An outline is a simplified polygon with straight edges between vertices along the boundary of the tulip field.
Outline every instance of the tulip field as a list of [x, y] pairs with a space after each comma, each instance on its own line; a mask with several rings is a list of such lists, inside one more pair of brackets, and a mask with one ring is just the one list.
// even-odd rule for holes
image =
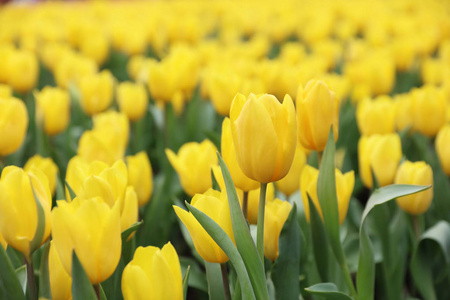
[[139, 1], [0, 1], [0, 300], [147, 300], [195, 299], [228, 300], [323, 300], [450, 300], [450, 2], [445, 0], [278, 0], [217, 0]]

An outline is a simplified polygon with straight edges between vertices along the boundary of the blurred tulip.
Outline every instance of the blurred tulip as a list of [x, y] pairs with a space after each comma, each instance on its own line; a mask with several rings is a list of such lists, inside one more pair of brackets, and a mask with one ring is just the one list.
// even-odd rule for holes
[[266, 204], [265, 216], [264, 247], [264, 253], [265, 257], [272, 261], [275, 261], [279, 254], [279, 237], [282, 229], [287, 219], [292, 208], [292, 206], [289, 202], [276, 199]]
[[[258, 213], [260, 194], [260, 188], [257, 189], [249, 191], [248, 198], [248, 207], [247, 218], [249, 223], [252, 224], [257, 224], [258, 217]], [[266, 195], [266, 204], [272, 201], [275, 197], [275, 191], [274, 184], [270, 182], [267, 186]]]
[[409, 94], [398, 94], [395, 96], [396, 114], [395, 120], [396, 126], [396, 131], [402, 131], [408, 128], [411, 128], [414, 122], [412, 112], [412, 106], [413, 106], [411, 98]]
[[150, 161], [146, 152], [143, 151], [133, 156], [127, 156], [126, 160], [128, 172], [128, 184], [134, 187], [139, 201], [139, 207], [143, 206], [148, 203], [151, 197], [153, 190], [153, 176], [152, 167]]
[[54, 195], [56, 187], [56, 182], [58, 174], [58, 168], [51, 158], [44, 158], [39, 155], [35, 155], [29, 159], [25, 164], [24, 169], [27, 172], [31, 172], [33, 167], [38, 169], [44, 174], [45, 174], [48, 180], [50, 190], [52, 195]]
[[323, 151], [325, 147], [331, 126], [333, 125], [334, 138], [337, 142], [339, 129], [339, 109], [337, 99], [334, 92], [322, 81], [314, 80], [310, 80], [305, 87], [299, 86], [297, 93], [297, 114], [298, 138], [303, 147], [312, 150]]
[[383, 135], [362, 136], [358, 143], [358, 147], [359, 169], [361, 178], [365, 186], [370, 189], [373, 187], [372, 171], [380, 187], [382, 187], [393, 183], [398, 166], [402, 156], [401, 141], [398, 134], [387, 134]]
[[8, 72], [7, 83], [16, 91], [20, 93], [26, 93], [32, 90], [36, 85], [39, 73], [39, 64], [36, 55], [32, 52], [25, 50], [15, 50], [8, 58]]
[[110, 47], [107, 35], [102, 33], [97, 30], [92, 30], [91, 34], [80, 41], [79, 49], [81, 53], [82, 53], [96, 62], [99, 67], [105, 62], [109, 55]]
[[110, 71], [104, 70], [97, 74], [90, 74], [86, 75], [80, 79], [79, 86], [81, 97], [81, 107], [85, 113], [91, 116], [104, 111], [109, 107], [112, 102], [113, 98], [114, 82], [114, 78]]
[[233, 100], [230, 113], [231, 127], [236, 154], [239, 165], [244, 174], [251, 179], [264, 183], [276, 181], [284, 177], [288, 172], [291, 166], [295, 151], [297, 131], [295, 115], [295, 109], [291, 97], [287, 94], [281, 104], [274, 95], [265, 94], [258, 96], [251, 93], [247, 99], [244, 95], [238, 93]]
[[411, 93], [413, 107], [412, 111], [413, 115], [413, 128], [423, 134], [430, 137], [434, 137], [442, 126], [445, 124], [446, 102], [443, 91], [434, 86], [427, 85], [421, 88], [414, 89]]
[[69, 93], [61, 88], [47, 86], [40, 92], [35, 92], [36, 110], [36, 121], [45, 131], [49, 135], [55, 135], [63, 131], [67, 128], [70, 118], [70, 98]]
[[299, 185], [301, 172], [306, 163], [307, 157], [303, 149], [300, 145], [297, 145], [293, 161], [291, 168], [288, 173], [284, 178], [280, 180], [275, 183], [276, 187], [287, 196], [289, 196], [296, 192], [299, 188]]
[[0, 83], [0, 98], [11, 98], [13, 93], [12, 90], [12, 89], [9, 85], [3, 84]]
[[358, 104], [356, 111], [356, 118], [358, 127], [361, 135], [385, 134], [394, 132], [395, 126], [396, 109], [395, 104], [390, 97], [385, 95], [377, 97], [373, 100], [366, 98]]
[[[93, 85], [93, 82], [89, 83], [90, 78], [94, 77], [98, 69], [97, 65], [95, 61], [80, 54], [71, 52], [68, 52], [61, 55], [59, 62], [55, 64], [54, 69], [54, 75], [56, 83], [59, 87], [64, 88], [68, 88], [72, 84], [80, 84], [81, 79], [84, 78], [85, 84], [87, 86]], [[101, 101], [99, 99], [95, 101]], [[87, 90], [87, 87], [84, 88]]]
[[151, 246], [137, 248], [131, 261], [124, 269], [122, 277], [122, 290], [125, 300], [163, 299], [170, 299], [179, 300], [183, 299], [183, 290], [182, 275], [178, 255], [170, 242], [169, 242], [161, 249]]
[[131, 121], [137, 121], [142, 118], [145, 114], [147, 110], [148, 104], [148, 100], [147, 93], [143, 84], [137, 84], [130, 82], [123, 82], [118, 85], [117, 90], [117, 101], [119, 105], [120, 111], [126, 114]]
[[26, 107], [21, 100], [14, 98], [0, 98], [0, 137], [1, 135], [0, 144], [0, 156], [6, 156], [18, 150], [22, 144], [26, 136], [28, 125], [28, 115]]
[[207, 89], [208, 89], [211, 101], [217, 113], [224, 116], [228, 116], [230, 113], [230, 109], [233, 98], [240, 89], [242, 84], [241, 79], [237, 74], [230, 72], [210, 72], [208, 80], [206, 81], [208, 85]]
[[450, 150], [450, 124], [445, 124], [440, 130], [437, 135], [435, 142], [435, 146], [437, 155], [438, 155], [441, 166], [444, 172], [448, 176], [450, 176], [450, 154], [449, 156]]
[[50, 246], [49, 259], [48, 257], [49, 277], [52, 300], [72, 300], [72, 294], [71, 290], [72, 282], [71, 275], [69, 275], [63, 266], [58, 253], [56, 249], [53, 240]]

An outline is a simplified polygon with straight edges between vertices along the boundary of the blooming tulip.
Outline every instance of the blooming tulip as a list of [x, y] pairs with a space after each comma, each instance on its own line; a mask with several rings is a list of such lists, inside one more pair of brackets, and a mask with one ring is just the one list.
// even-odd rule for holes
[[72, 295], [71, 288], [72, 282], [71, 275], [69, 275], [63, 266], [59, 257], [59, 255], [56, 249], [53, 241], [51, 241], [48, 261], [49, 273], [49, 277], [52, 299], [57, 300], [68, 300], [72, 299]]
[[287, 196], [291, 195], [298, 190], [299, 186], [301, 172], [306, 163], [307, 156], [306, 156], [305, 152], [301, 146], [297, 145], [292, 165], [290, 170], [288, 174], [284, 178], [280, 180], [275, 183], [277, 188]]
[[153, 176], [152, 169], [150, 161], [146, 152], [143, 151], [133, 156], [127, 156], [126, 160], [128, 172], [128, 184], [134, 187], [139, 201], [139, 206], [143, 206], [150, 200], [153, 190]]
[[55, 135], [65, 130], [68, 125], [70, 117], [70, 97], [68, 92], [60, 88], [46, 86], [41, 92], [35, 93], [36, 105], [36, 119], [38, 124], [40, 124], [48, 135]]
[[17, 151], [22, 144], [25, 138], [28, 125], [28, 115], [26, 107], [21, 100], [14, 98], [0, 98], [0, 137], [1, 135], [0, 144], [0, 156], [5, 156]]
[[289, 202], [276, 199], [275, 200], [267, 203], [266, 206], [266, 210], [264, 238], [264, 256], [273, 261], [275, 261], [279, 254], [279, 237], [284, 224], [288, 217], [291, 210], [292, 206]]
[[450, 124], [445, 124], [440, 130], [437, 135], [435, 142], [435, 146], [437, 154], [438, 155], [441, 166], [444, 171], [444, 173], [450, 176], [450, 155], [449, 157], [450, 149]]
[[130, 82], [123, 82], [118, 85], [117, 90], [117, 101], [119, 105], [120, 111], [126, 114], [131, 121], [137, 121], [142, 118], [145, 114], [147, 109], [148, 104], [148, 100], [147, 93], [143, 84], [137, 84]]
[[57, 176], [58, 172], [58, 168], [51, 158], [44, 158], [39, 155], [36, 155], [32, 157], [25, 163], [24, 169], [27, 173], [31, 171], [34, 166], [45, 174], [48, 180], [50, 190], [53, 196], [54, 192], [55, 194]]
[[81, 104], [83, 111], [87, 114], [91, 116], [104, 111], [109, 107], [113, 99], [113, 95], [114, 79], [113, 75], [107, 69], [97, 74], [89, 74], [81, 78], [79, 85], [81, 96]]

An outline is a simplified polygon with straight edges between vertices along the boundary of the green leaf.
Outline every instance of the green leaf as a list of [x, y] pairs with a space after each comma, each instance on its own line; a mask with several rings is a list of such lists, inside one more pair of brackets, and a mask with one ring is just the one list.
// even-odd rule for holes
[[76, 254], [73, 250], [72, 259], [72, 286], [71, 288], [73, 300], [98, 300], [93, 287], [89, 280], [89, 279], [79, 260]]
[[[74, 199], [76, 196], [76, 194], [71, 187], [67, 181], [68, 180], [65, 180], [65, 184], [68, 191], [71, 199]], [[67, 198], [66, 200], [68, 200]]]
[[30, 242], [30, 255], [36, 250], [40, 247], [43, 241], [45, 230], [46, 221], [44, 209], [40, 201], [35, 192], [31, 179], [29, 179], [36, 205], [37, 211], [37, 217], [38, 217], [37, 221], [37, 225], [35, 234], [33, 238]]
[[190, 270], [190, 266], [188, 266], [185, 273], [183, 280], [183, 293], [184, 299], [186, 299], [188, 286]]
[[124, 244], [128, 241], [127, 240], [132, 233], [138, 230], [140, 226], [144, 223], [143, 219], [142, 221], [139, 221], [133, 224], [128, 228], [121, 233], [122, 243], [123, 244]]
[[102, 288], [105, 293], [107, 299], [110, 300], [122, 300], [123, 298], [121, 290], [121, 280], [123, 271], [125, 267], [125, 264], [123, 258], [121, 258], [117, 267], [113, 274], [106, 280], [102, 283]]
[[183, 274], [185, 274], [187, 270], [188, 266], [189, 268], [189, 281], [188, 283], [189, 287], [195, 288], [206, 293], [208, 292], [207, 282], [205, 273], [194, 258], [188, 257], [180, 257], [180, 263], [182, 270]]
[[338, 288], [332, 283], [326, 282], [328, 283], [322, 283], [316, 284], [305, 289], [308, 293], [321, 296], [325, 298], [325, 299], [336, 300], [352, 300], [353, 298], [346, 294], [338, 290]]
[[0, 299], [8, 300], [9, 299], [26, 300], [20, 283], [16, 275], [13, 267], [10, 261], [6, 252], [1, 244], [0, 245]]
[[50, 243], [48, 240], [46, 243], [41, 257], [39, 283], [39, 297], [41, 298], [51, 299], [50, 279], [49, 278], [49, 257]]
[[56, 180], [56, 200], [61, 200], [66, 199], [65, 193], [64, 191], [64, 187], [61, 179], [58, 173]]
[[[256, 299], [255, 295], [255, 294], [260, 295], [262, 290], [253, 290], [248, 273], [243, 260], [235, 245], [223, 229], [213, 220], [208, 216], [188, 203], [186, 202], [187, 207], [202, 226], [223, 251], [226, 253], [234, 267], [238, 276], [241, 286], [244, 299]], [[256, 298], [259, 299], [263, 298]]]
[[[233, 233], [235, 238], [236, 246], [244, 262], [254, 290], [256, 298], [264, 300], [269, 298], [265, 277], [264, 268], [255, 245], [252, 238], [246, 221], [242, 212], [241, 208], [234, 184], [230, 173], [225, 163], [219, 153], [217, 153], [224, 180], [226, 187], [230, 210]], [[245, 289], [241, 281], [241, 288]]]
[[299, 225], [297, 219], [297, 208], [295, 203], [281, 231], [279, 239], [279, 255], [272, 268], [271, 276], [276, 292], [276, 299], [298, 299], [298, 295], [300, 294], [299, 284], [300, 264], [300, 253], [301, 249], [300, 240], [301, 238]]
[[221, 268], [219, 263], [212, 263], [205, 261], [205, 265], [207, 281], [208, 285], [208, 291], [209, 299], [214, 300], [224, 300], [224, 293], [222, 277]]
[[25, 294], [27, 289], [27, 269], [26, 265], [24, 265], [15, 270], [15, 273], [19, 281], [22, 288], [23, 293]]

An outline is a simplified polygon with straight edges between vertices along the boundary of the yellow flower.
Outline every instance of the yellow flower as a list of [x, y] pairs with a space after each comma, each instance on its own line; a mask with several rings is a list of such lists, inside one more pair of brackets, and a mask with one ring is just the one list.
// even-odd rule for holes
[[[75, 84], [79, 84], [82, 78], [89, 78], [94, 77], [98, 69], [97, 64], [91, 59], [80, 54], [71, 52], [63, 52], [58, 63], [55, 64], [54, 69], [54, 74], [55, 80], [58, 86], [64, 88], [68, 88], [71, 83]], [[86, 85], [90, 85], [87, 82]]]
[[3, 169], [0, 181], [0, 229], [4, 238], [9, 245], [22, 253], [28, 260], [35, 249], [31, 249], [31, 243], [35, 236], [38, 224], [37, 204], [34, 196], [35, 194], [43, 209], [45, 216], [45, 228], [39, 246], [49, 237], [51, 229], [50, 211], [51, 209], [51, 195], [47, 178], [42, 172], [35, 168], [32, 168], [31, 172], [26, 172], [22, 169], [15, 166], [8, 166]]
[[26, 107], [21, 100], [14, 98], [5, 99], [0, 97], [0, 137], [1, 135], [0, 144], [0, 156], [6, 156], [18, 150], [22, 144], [25, 138], [28, 126], [28, 115]]
[[358, 143], [358, 149], [359, 169], [361, 178], [365, 186], [370, 189], [373, 185], [372, 172], [373, 172], [380, 187], [382, 187], [393, 183], [398, 166], [402, 156], [401, 142], [398, 134], [388, 134], [382, 135], [362, 136]]
[[[433, 171], [429, 165], [422, 161], [415, 162], [405, 161], [400, 166], [396, 174], [394, 183], [399, 184], [426, 185], [433, 185]], [[427, 211], [433, 198], [433, 187], [418, 193], [397, 198], [396, 201], [400, 208], [412, 215], [418, 215]]]
[[248, 177], [254, 180], [265, 183], [276, 181], [284, 177], [288, 172], [291, 166], [295, 151], [296, 144], [297, 128], [295, 114], [295, 109], [291, 97], [287, 94], [281, 104], [274, 95], [265, 94], [258, 96], [251, 93], [247, 99], [244, 95], [238, 93], [233, 100], [230, 113], [231, 127], [234, 144], [239, 165], [244, 174]]
[[305, 87], [299, 86], [296, 99], [297, 107], [298, 138], [303, 147], [312, 150], [323, 151], [325, 147], [332, 124], [335, 141], [338, 139], [339, 125], [339, 111], [338, 102], [334, 92], [323, 81], [317, 80], [310, 80]]
[[0, 98], [8, 98], [12, 97], [12, 88], [8, 85], [0, 83]]
[[87, 114], [91, 116], [104, 111], [109, 107], [112, 102], [113, 98], [114, 78], [110, 71], [104, 70], [97, 74], [89, 74], [82, 77], [80, 81], [79, 86], [81, 97], [81, 104], [83, 111]]
[[143, 151], [133, 156], [127, 156], [126, 160], [128, 172], [128, 184], [134, 187], [139, 201], [139, 206], [142, 206], [149, 202], [153, 191], [153, 174], [151, 164], [147, 154], [145, 151]]
[[102, 65], [108, 57], [110, 51], [110, 47], [107, 35], [103, 34], [100, 30], [90, 30], [89, 35], [85, 36], [80, 42], [79, 48], [81, 53], [90, 58], [96, 62], [98, 66]]
[[[248, 209], [247, 218], [250, 224], [257, 224], [260, 193], [260, 188], [257, 189], [249, 191], [248, 198]], [[271, 183], [267, 185], [266, 196], [266, 204], [274, 200], [275, 194], [275, 190], [274, 185], [275, 184]]]
[[264, 225], [264, 254], [270, 261], [275, 261], [279, 254], [279, 237], [284, 224], [288, 217], [291, 210], [292, 206], [289, 202], [285, 201], [281, 201], [280, 199], [274, 199], [276, 200], [267, 203], [266, 205]]
[[[317, 183], [319, 172], [317, 169], [308, 165], [304, 166], [300, 179], [300, 189], [306, 217], [309, 223], [310, 216], [308, 196], [310, 197], [321, 217], [323, 217], [317, 193]], [[336, 191], [337, 195], [339, 219], [339, 223], [342, 224], [346, 217], [350, 200], [353, 191], [355, 180], [354, 171], [351, 171], [344, 174], [339, 170], [335, 168]]]
[[125, 300], [163, 299], [170, 299], [179, 300], [183, 299], [182, 275], [178, 255], [170, 242], [169, 242], [161, 249], [151, 246], [145, 247], [138, 247], [134, 254], [133, 260], [125, 267], [122, 277], [122, 290]]
[[301, 172], [306, 163], [307, 156], [305, 152], [301, 146], [297, 145], [293, 161], [291, 168], [288, 173], [284, 178], [280, 180], [275, 183], [277, 188], [287, 196], [291, 195], [299, 189], [299, 185]]
[[44, 158], [39, 155], [35, 155], [29, 159], [25, 164], [24, 169], [26, 172], [30, 172], [34, 166], [35, 167], [40, 170], [44, 174], [45, 174], [48, 180], [50, 190], [53, 196], [56, 188], [56, 183], [58, 171], [58, 168], [51, 158]]
[[446, 102], [443, 91], [434, 86], [427, 85], [419, 89], [414, 89], [411, 93], [413, 108], [412, 110], [413, 114], [413, 125], [414, 129], [421, 133], [430, 137], [434, 137], [442, 126], [445, 124]]
[[171, 149], [166, 149], [166, 154], [171, 164], [178, 174], [184, 191], [191, 197], [198, 193], [202, 193], [212, 187], [211, 174], [211, 167], [218, 164], [218, 160], [216, 154], [217, 150], [214, 144], [208, 140], [204, 140], [202, 143], [190, 142], [183, 145], [179, 150], [177, 156]]
[[366, 98], [358, 104], [356, 112], [356, 119], [359, 130], [362, 135], [382, 134], [393, 133], [395, 126], [396, 109], [395, 104], [389, 96], [384, 95], [378, 97], [373, 100]]
[[37, 80], [39, 72], [39, 66], [37, 57], [34, 53], [26, 50], [15, 50], [8, 58], [8, 69], [7, 67], [8, 72], [7, 83], [16, 91], [22, 93], [27, 93], [35, 87]]
[[63, 131], [67, 128], [70, 118], [70, 98], [69, 93], [61, 88], [47, 86], [40, 92], [35, 93], [36, 107], [36, 120], [38, 124], [40, 124], [48, 135], [55, 135]]
[[209, 93], [211, 101], [217, 113], [224, 116], [228, 116], [230, 112], [231, 103], [233, 98], [240, 89], [242, 82], [241, 78], [236, 74], [232, 72], [225, 72], [218, 71], [214, 72], [208, 72], [208, 79], [204, 84], [208, 84], [207, 89]]
[[121, 254], [121, 234], [119, 208], [118, 203], [111, 208], [104, 200], [99, 197], [85, 199], [76, 198], [70, 203], [62, 200], [57, 202], [57, 206], [52, 210], [52, 221], [54, 228], [52, 233], [54, 245], [60, 258], [61, 262], [68, 274], [71, 274], [72, 266], [72, 252], [75, 251], [91, 283], [96, 284], [102, 282], [112, 275], [119, 262]]
[[52, 299], [57, 300], [72, 300], [72, 294], [71, 289], [72, 281], [71, 277], [64, 268], [59, 257], [59, 255], [56, 249], [53, 240], [50, 245], [50, 249], [48, 261], [49, 273], [50, 286], [51, 290]]
[[450, 154], [449, 156], [450, 150], [450, 124], [445, 124], [440, 130], [437, 135], [435, 142], [435, 146], [437, 154], [439, 158], [440, 163], [444, 173], [450, 176]]
[[126, 114], [131, 121], [137, 121], [142, 118], [145, 114], [147, 109], [148, 103], [147, 93], [143, 84], [137, 84], [130, 82], [123, 82], [118, 85], [117, 90], [117, 101], [119, 105], [120, 111]]
[[412, 108], [412, 102], [411, 98], [409, 94], [399, 94], [395, 96], [396, 114], [395, 120], [396, 126], [397, 131], [402, 131], [408, 128], [412, 127], [414, 120], [413, 121]]
[[[227, 262], [229, 258], [209, 235], [191, 213], [184, 210], [178, 206], [174, 206], [176, 214], [185, 225], [189, 231], [193, 241], [195, 248], [201, 257], [205, 260], [212, 263], [223, 263]], [[228, 199], [225, 191], [220, 192], [210, 189], [203, 194], [197, 194], [192, 198], [191, 205], [203, 212], [216, 222], [228, 235], [234, 243], [234, 237], [231, 222]]]

